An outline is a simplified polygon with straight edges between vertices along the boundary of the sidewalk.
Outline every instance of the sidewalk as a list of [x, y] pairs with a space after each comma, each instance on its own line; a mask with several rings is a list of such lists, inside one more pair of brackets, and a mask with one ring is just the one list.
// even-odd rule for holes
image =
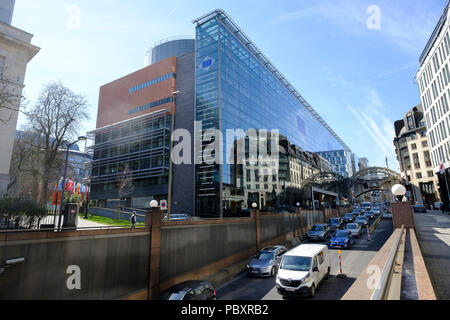
[[435, 291], [436, 297], [440, 300], [450, 300], [450, 294], [450, 215], [445, 215], [438, 211], [429, 211], [425, 214], [421, 213], [414, 213], [414, 217], [417, 237], [429, 275]]
[[97, 228], [108, 227], [108, 225], [101, 224], [93, 222], [84, 219], [80, 217], [78, 219], [77, 227], [80, 228]]

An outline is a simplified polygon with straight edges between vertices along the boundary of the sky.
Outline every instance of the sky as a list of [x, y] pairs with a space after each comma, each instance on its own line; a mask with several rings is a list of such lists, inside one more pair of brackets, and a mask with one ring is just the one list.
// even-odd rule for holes
[[[180, 0], [170, 1], [135, 0], [16, 0], [12, 25], [34, 35], [32, 43], [42, 49], [29, 64], [25, 80], [24, 95], [32, 106], [43, 86], [52, 81], [61, 81], [75, 92], [86, 96], [89, 102], [90, 119], [84, 123], [82, 134], [95, 129], [100, 86], [144, 67], [145, 52], [162, 38], [183, 35], [194, 35], [193, 20], [212, 10], [219, 8], [225, 10], [247, 35], [295, 87], [358, 157], [368, 158], [370, 166], [386, 166], [384, 158], [388, 157], [389, 168], [400, 171], [393, 144], [394, 121], [402, 119], [406, 112], [420, 102], [419, 91], [414, 79], [419, 66], [419, 57], [443, 11], [445, 0], [379, 0], [325, 0], [321, 1], [299, 0], [229, 0], [225, 1], [205, 0]], [[24, 125], [24, 117], [20, 116], [18, 126]]]

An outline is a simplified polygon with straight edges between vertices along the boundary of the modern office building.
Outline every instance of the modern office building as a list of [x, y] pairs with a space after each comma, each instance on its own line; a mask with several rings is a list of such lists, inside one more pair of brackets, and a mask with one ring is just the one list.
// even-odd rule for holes
[[9, 171], [19, 110], [27, 65], [32, 58], [37, 54], [40, 49], [31, 44], [32, 35], [11, 25], [12, 17], [15, 2], [10, 0], [0, 1], [0, 103], [0, 118], [2, 121], [0, 125], [0, 197], [6, 192], [9, 181]]
[[[295, 205], [301, 195], [297, 192], [308, 177], [321, 171], [338, 170], [332, 163], [314, 152], [321, 150], [350, 150], [346, 145], [263, 54], [222, 10], [216, 10], [194, 21], [196, 34], [195, 40], [174, 38], [171, 43], [158, 43], [146, 56], [151, 65], [101, 87], [100, 92], [97, 127], [90, 135], [96, 141], [91, 149], [94, 153], [91, 198], [99, 200], [102, 205], [108, 206], [108, 200], [118, 199], [118, 188], [121, 172], [129, 170], [136, 190], [126, 200], [126, 205], [138, 208], [147, 208], [150, 201], [168, 199], [171, 213], [182, 211], [203, 218], [241, 216], [255, 203], [261, 208], [285, 209]], [[170, 161], [169, 154], [172, 149], [169, 136], [177, 129], [185, 129], [192, 134], [192, 164], [177, 165]], [[266, 145], [270, 153], [275, 145], [280, 147], [279, 157], [253, 160], [250, 154], [251, 145], [248, 131], [255, 131], [258, 146]], [[242, 130], [243, 135], [227, 136], [227, 130]], [[204, 155], [208, 153], [218, 161], [208, 162]], [[243, 146], [244, 157], [238, 160], [239, 146]], [[219, 148], [209, 148], [219, 142]]]
[[450, 111], [449, 107], [450, 91], [450, 69], [449, 62], [450, 53], [449, 4], [447, 3], [446, 7], [420, 57], [420, 67], [416, 76], [426, 121], [426, 126], [428, 133], [428, 139], [434, 174], [438, 175], [439, 183], [439, 188], [442, 201], [447, 207], [449, 205], [450, 165]]
[[172, 56], [180, 57], [195, 50], [195, 39], [190, 36], [178, 36], [164, 39], [154, 44], [154, 46], [148, 50], [145, 56], [145, 67], [155, 64], [159, 62]]
[[438, 180], [433, 171], [433, 165], [431, 160], [430, 151], [427, 135], [427, 130], [422, 105], [420, 104], [406, 112], [404, 119], [394, 122], [395, 134], [394, 143], [398, 160], [400, 164], [401, 175], [407, 185], [407, 189], [410, 193], [410, 195], [415, 203], [426, 204], [434, 204], [439, 198], [437, 190]]
[[358, 165], [359, 171], [369, 168], [369, 160], [366, 158], [359, 158], [358, 161]]
[[[193, 208], [194, 173], [192, 164], [180, 165], [172, 168], [169, 159], [171, 144], [170, 138], [173, 131], [178, 128], [183, 128], [193, 134], [194, 120], [194, 51], [180, 56], [178, 51], [168, 53], [165, 47], [160, 44], [159, 48], [163, 48], [163, 53], [169, 57], [105, 85], [100, 88], [97, 122], [96, 130], [89, 133], [89, 137], [96, 142], [89, 148], [93, 153], [91, 184], [91, 199], [96, 200], [100, 206], [108, 207], [110, 203], [117, 203], [117, 199], [122, 198], [126, 207], [141, 208], [148, 208], [151, 200], [172, 200], [173, 209], [192, 214]], [[135, 187], [132, 194], [119, 195], [121, 180], [126, 173]], [[156, 47], [153, 51], [155, 56], [163, 56]], [[171, 193], [175, 184], [178, 192]]]
[[[256, 46], [223, 10], [215, 10], [195, 20], [196, 34], [196, 121], [202, 121], [202, 128], [198, 133], [202, 138], [202, 148], [207, 147], [211, 142], [207, 129], [218, 129], [226, 136], [225, 130], [238, 128], [246, 131], [252, 129], [269, 131], [275, 129], [291, 143], [305, 151], [312, 152], [322, 150], [350, 150], [345, 144]], [[250, 200], [241, 198], [245, 193], [246, 185], [236, 185], [234, 176], [243, 171], [225, 162], [221, 164], [212, 164], [204, 163], [196, 165], [195, 176], [196, 182], [195, 189], [196, 215], [203, 217], [221, 217], [238, 214]], [[219, 158], [226, 159], [225, 156], [234, 145], [233, 141], [225, 141], [223, 150], [219, 152]], [[275, 178], [284, 186], [282, 172]], [[284, 196], [279, 188], [274, 190], [276, 196]], [[253, 197], [262, 198], [262, 191]], [[255, 201], [261, 208], [266, 204]]]
[[333, 165], [337, 168], [337, 173], [345, 178], [351, 177], [353, 175], [352, 154], [350, 150], [343, 150], [339, 150], [321, 151], [316, 153], [329, 161]]

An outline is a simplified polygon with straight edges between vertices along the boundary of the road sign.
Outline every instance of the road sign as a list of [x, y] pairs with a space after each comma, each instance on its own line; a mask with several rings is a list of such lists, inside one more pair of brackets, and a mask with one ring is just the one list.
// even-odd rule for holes
[[440, 174], [443, 175], [445, 171], [444, 170], [444, 165], [445, 164], [441, 163], [440, 168]]
[[167, 210], [167, 200], [161, 200], [160, 202], [160, 206], [161, 210]]

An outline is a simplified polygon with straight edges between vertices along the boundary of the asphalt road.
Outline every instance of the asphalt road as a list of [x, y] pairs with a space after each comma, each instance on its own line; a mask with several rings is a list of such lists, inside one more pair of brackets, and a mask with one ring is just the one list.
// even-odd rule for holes
[[[359, 238], [351, 249], [345, 249], [341, 251], [342, 269], [347, 278], [337, 278], [336, 275], [340, 272], [339, 263], [338, 250], [330, 249], [331, 269], [331, 276], [328, 280], [324, 280], [317, 289], [314, 300], [339, 300], [346, 292], [376, 254], [393, 232], [392, 220], [382, 220], [371, 235], [371, 241], [369, 241], [366, 232]], [[283, 298], [277, 293], [275, 283], [275, 277], [269, 278], [249, 278], [243, 273], [215, 291], [219, 300], [282, 300]]]

